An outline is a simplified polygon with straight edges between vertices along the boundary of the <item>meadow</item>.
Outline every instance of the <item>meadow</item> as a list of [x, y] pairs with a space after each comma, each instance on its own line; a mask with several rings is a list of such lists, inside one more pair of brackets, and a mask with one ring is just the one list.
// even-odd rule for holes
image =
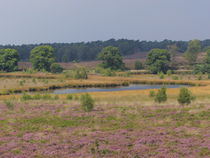
[[[10, 73], [8, 77], [1, 73], [1, 90], [10, 90], [16, 88], [22, 93], [16, 93], [1, 94], [0, 99], [0, 157], [10, 158], [11, 157], [23, 158], [32, 157], [36, 158], [49, 157], [70, 157], [74, 158], [83, 157], [94, 157], [139, 158], [143, 157], [176, 158], [188, 157], [197, 158], [210, 156], [210, 81], [207, 75], [200, 76], [179, 74], [167, 75], [163, 78], [158, 75], [150, 75], [146, 74], [134, 75], [125, 73], [121, 73], [116, 76], [111, 77], [95, 75], [96, 74], [89, 75], [89, 80], [77, 80], [60, 75], [42, 74], [34, 74], [14, 73]], [[130, 91], [90, 93], [95, 102], [94, 109], [90, 112], [85, 112], [81, 109], [80, 100], [81, 94], [71, 94], [53, 95], [45, 91], [41, 92], [45, 87], [48, 91], [53, 85], [56, 88], [91, 86], [113, 86], [130, 84], [134, 83], [144, 83], [155, 84], [159, 83], [172, 84], [184, 84], [193, 85], [189, 89], [196, 98], [194, 102], [189, 105], [184, 106], [178, 105], [177, 98], [180, 89], [167, 89], [168, 101], [160, 104], [154, 102], [154, 99], [149, 96], [150, 90], [134, 90]], [[28, 92], [32, 87], [36, 89], [36, 93]]]

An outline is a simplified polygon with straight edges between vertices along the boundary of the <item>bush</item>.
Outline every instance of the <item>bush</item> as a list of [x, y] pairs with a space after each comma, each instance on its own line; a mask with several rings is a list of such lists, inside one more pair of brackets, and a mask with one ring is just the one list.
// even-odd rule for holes
[[66, 97], [67, 100], [73, 100], [73, 96], [70, 94], [69, 93]]
[[88, 75], [86, 69], [84, 68], [79, 68], [81, 69], [77, 69], [74, 75], [74, 78], [77, 79], [88, 79]]
[[103, 69], [105, 68], [97, 67], [95, 71], [96, 71], [96, 73], [102, 74], [104, 76], [115, 76], [116, 75], [115, 71], [114, 71], [109, 68]]
[[164, 79], [164, 77], [165, 77], [163, 72], [159, 72], [161, 73], [158, 73], [160, 79]]
[[155, 102], [161, 103], [162, 102], [166, 102], [167, 100], [166, 88], [165, 87], [161, 87], [158, 91], [155, 97]]
[[153, 98], [154, 96], [155, 98], [155, 92], [154, 91], [150, 91], [149, 93], [149, 97]]
[[135, 64], [135, 70], [139, 70], [143, 69], [143, 65], [140, 61], [136, 61]]
[[14, 104], [11, 102], [7, 100], [4, 101], [4, 102], [6, 106], [9, 110], [13, 110], [14, 108]]
[[173, 81], [174, 80], [178, 80], [179, 79], [178, 76], [172, 76]]
[[52, 73], [59, 73], [63, 72], [63, 68], [58, 64], [57, 63], [53, 63], [52, 65], [51, 63], [50, 69]]
[[183, 87], [180, 89], [179, 97], [178, 95], [177, 102], [178, 100], [179, 104], [184, 105], [186, 104], [187, 105], [191, 103], [195, 98], [196, 97], [193, 97], [191, 93], [187, 88]]
[[88, 112], [92, 111], [92, 110], [94, 106], [94, 101], [90, 95], [88, 94], [83, 94], [80, 99], [81, 105], [84, 111]]
[[172, 70], [168, 70], [166, 74], [169, 76], [172, 75], [173, 71], [172, 73]]
[[31, 96], [25, 93], [21, 96], [21, 100], [26, 101], [27, 100], [31, 100], [33, 98]]
[[39, 95], [41, 94], [30, 95], [25, 93], [21, 96], [21, 100], [25, 101], [30, 100], [58, 100], [59, 98], [58, 94], [57, 96], [56, 94], [54, 97], [49, 94], [45, 94]]
[[198, 78], [198, 80], [202, 80], [202, 75], [199, 75]]

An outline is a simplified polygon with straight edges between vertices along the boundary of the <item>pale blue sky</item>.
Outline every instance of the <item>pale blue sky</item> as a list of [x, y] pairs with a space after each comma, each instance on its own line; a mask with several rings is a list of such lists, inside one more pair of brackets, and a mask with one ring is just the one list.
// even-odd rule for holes
[[78, 42], [83, 41], [106, 40], [112, 38], [123, 38], [143, 40], [158, 40], [169, 39], [176, 40], [205, 39], [210, 38], [210, 0], [0, 0], [0, 44], [22, 44], [37, 43], [60, 42]]

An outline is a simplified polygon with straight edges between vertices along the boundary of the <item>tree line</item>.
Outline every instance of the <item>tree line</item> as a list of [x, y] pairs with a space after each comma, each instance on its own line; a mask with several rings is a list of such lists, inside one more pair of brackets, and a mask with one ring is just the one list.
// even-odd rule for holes
[[[177, 69], [173, 67], [171, 59], [175, 56], [179, 49], [177, 45], [173, 44], [174, 45], [168, 45], [166, 49], [154, 48], [149, 51], [145, 64], [145, 68], [154, 74], [161, 73], [166, 73], [167, 71]], [[55, 73], [59, 73], [63, 71], [63, 69], [60, 65], [55, 63], [56, 61], [54, 51], [56, 50], [52, 46], [48, 45], [40, 45], [42, 46], [37, 46], [33, 48], [30, 52], [30, 61], [34, 70], [41, 71], [45, 71]], [[102, 61], [99, 66], [105, 70], [118, 71], [124, 70], [126, 69], [125, 65], [123, 61], [122, 53], [120, 52], [120, 48], [112, 46], [108, 46], [103, 48], [100, 52], [97, 53], [97, 59]], [[210, 52], [210, 47], [208, 46], [204, 48], [207, 54], [202, 64], [196, 64], [196, 59], [197, 61], [198, 54], [202, 49], [201, 42], [198, 40], [192, 40], [188, 42], [186, 51], [184, 55], [188, 61], [189, 64], [192, 68], [194, 65], [194, 71], [201, 73], [209, 73], [209, 69], [210, 65], [209, 63], [210, 59], [209, 60]], [[15, 71], [19, 68], [18, 67], [19, 56], [16, 49], [5, 48], [7, 49], [0, 49], [0, 71], [4, 71], [8, 72]], [[143, 65], [140, 61], [136, 61], [135, 65], [136, 69], [142, 69]], [[78, 79], [81, 76], [86, 76], [83, 70], [77, 73]]]
[[[74, 43], [51, 43], [53, 44], [48, 43], [44, 44], [24, 45], [0, 45], [0, 49], [7, 49], [5, 48], [13, 49], [17, 50], [20, 60], [21, 61], [29, 61], [30, 56], [30, 52], [34, 47], [44, 45], [48, 45], [52, 47], [53, 47], [54, 51], [55, 61], [58, 62], [86, 61], [95, 60], [97, 59], [98, 54], [104, 47], [111, 46], [119, 48], [120, 52], [122, 56], [131, 55], [137, 52], [145, 52], [150, 51], [150, 50], [155, 48], [162, 49], [166, 49], [170, 46], [176, 45], [175, 46], [177, 47], [177, 51], [182, 53], [187, 51], [188, 43], [188, 41], [174, 41], [170, 40], [156, 41], [143, 41], [135, 40], [121, 39], [117, 40], [113, 39], [109, 39], [111, 40], [103, 41], [86, 42]], [[205, 49], [206, 47], [210, 46], [210, 39], [208, 40], [200, 41], [201, 45], [201, 49]]]

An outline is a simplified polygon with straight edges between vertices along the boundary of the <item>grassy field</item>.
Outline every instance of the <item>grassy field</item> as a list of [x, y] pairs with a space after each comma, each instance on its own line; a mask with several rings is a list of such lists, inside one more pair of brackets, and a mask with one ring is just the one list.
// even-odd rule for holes
[[[81, 108], [79, 99], [81, 94], [73, 94], [71, 100], [67, 99], [68, 95], [45, 95], [45, 94], [39, 94], [46, 97], [40, 97], [38, 99], [23, 99], [25, 94], [0, 95], [0, 157], [27, 157], [42, 158], [42, 157], [57, 158], [57, 157], [73, 158], [83, 157], [97, 158], [106, 157], [106, 158], [200, 158], [201, 157], [207, 158], [210, 157], [210, 80], [207, 79], [207, 76], [202, 76], [202, 79], [199, 76], [192, 76], [192, 75], [173, 75], [163, 79], [156, 75], [131, 75], [132, 76], [122, 77], [122, 76], [110, 77], [90, 75], [88, 80], [65, 79], [61, 75], [56, 75], [54, 78], [34, 78], [17, 78], [17, 74], [11, 74], [11, 77], [1, 77], [1, 91], [3, 89], [15, 88], [13, 86], [17, 86], [18, 89], [26, 89], [30, 87], [42, 87], [51, 85], [102, 85], [109, 83], [123, 84], [122, 83], [155, 83], [191, 84], [191, 85], [197, 85], [189, 88], [194, 96], [196, 96], [196, 100], [188, 106], [181, 106], [178, 104], [177, 98], [180, 89], [167, 89], [168, 101], [159, 105], [149, 95], [150, 90], [120, 91], [120, 92], [97, 92], [89, 93], [95, 100], [95, 106], [92, 112], [85, 112]], [[21, 86], [20, 81], [25, 80], [24, 84]], [[33, 82], [34, 78], [36, 79], [36, 83]], [[177, 76], [175, 80], [173, 76]], [[32, 96], [37, 94], [30, 94]]]

